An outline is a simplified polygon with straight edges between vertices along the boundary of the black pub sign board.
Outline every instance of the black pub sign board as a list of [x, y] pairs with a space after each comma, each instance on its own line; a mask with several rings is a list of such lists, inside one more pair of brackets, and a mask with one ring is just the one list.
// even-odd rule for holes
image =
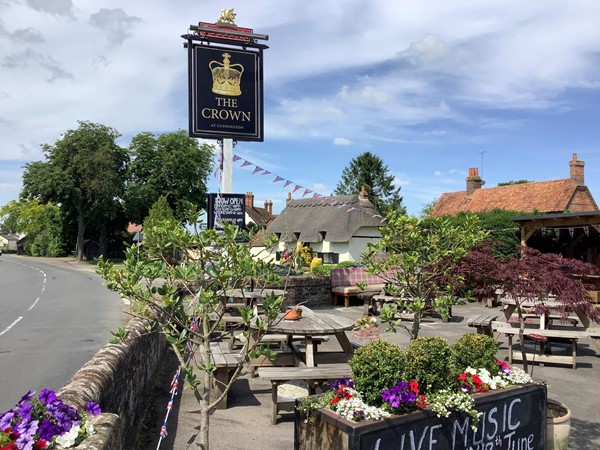
[[212, 139], [232, 139], [240, 141], [263, 141], [263, 72], [261, 51], [194, 44], [189, 68], [191, 80], [190, 87], [190, 136]]
[[220, 194], [210, 193], [208, 196], [207, 221], [207, 228], [212, 229], [223, 230], [223, 222], [229, 222], [241, 229], [245, 228], [245, 194]]

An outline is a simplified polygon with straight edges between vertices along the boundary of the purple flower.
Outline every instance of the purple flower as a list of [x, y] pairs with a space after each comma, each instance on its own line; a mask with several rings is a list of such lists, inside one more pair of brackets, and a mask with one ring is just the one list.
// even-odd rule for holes
[[35, 435], [38, 429], [39, 420], [35, 420], [31, 421], [23, 421], [18, 424], [15, 429], [16, 432], [19, 436], [15, 442], [17, 446], [20, 450], [31, 450], [35, 441]]
[[86, 404], [86, 412], [92, 415], [92, 416], [96, 416], [100, 414], [101, 412], [100, 406], [97, 403], [88, 401]]
[[35, 392], [33, 391], [28, 391], [19, 401], [17, 404], [17, 406], [21, 406], [23, 403], [27, 402], [32, 398], [33, 398]]
[[55, 436], [59, 435], [62, 430], [57, 426], [50, 420], [44, 419], [39, 427], [39, 432], [40, 438], [49, 441]]
[[47, 404], [55, 402], [57, 399], [55, 392], [53, 390], [43, 389], [40, 393], [38, 398], [43, 404]]
[[340, 378], [330, 385], [331, 390], [335, 390], [339, 389], [339, 387], [343, 385], [348, 387], [353, 388], [355, 384], [353, 380], [347, 376], [343, 376], [345, 377]]
[[15, 414], [14, 410], [10, 410], [3, 413], [0, 417], [0, 431], [2, 431], [9, 427], [15, 415]]

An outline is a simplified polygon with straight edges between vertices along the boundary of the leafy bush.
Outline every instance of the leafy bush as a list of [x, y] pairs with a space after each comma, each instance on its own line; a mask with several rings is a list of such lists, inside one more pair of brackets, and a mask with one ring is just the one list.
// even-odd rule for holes
[[451, 353], [452, 363], [456, 371], [460, 372], [469, 367], [477, 369], [484, 368], [493, 373], [497, 372], [498, 368], [495, 355], [497, 351], [497, 343], [492, 337], [481, 334], [468, 333], [459, 338], [451, 347]]
[[312, 271], [315, 275], [320, 276], [330, 276], [331, 274], [331, 270], [336, 266], [332, 265], [318, 265], [312, 269]]
[[314, 273], [314, 269], [319, 266], [323, 266], [323, 262], [322, 258], [313, 258], [311, 262], [310, 263], [310, 268]]
[[355, 267], [360, 265], [360, 263], [355, 261], [344, 261], [335, 265], [334, 268], [348, 268]]
[[498, 372], [498, 365], [496, 362], [496, 353], [498, 346], [495, 339], [484, 334], [467, 333], [460, 337], [452, 346], [452, 364], [457, 371], [461, 372], [468, 367], [476, 369], [486, 369], [492, 373]]
[[355, 383], [355, 388], [363, 393], [364, 400], [368, 405], [378, 406], [382, 404], [381, 392], [395, 385], [397, 381], [402, 379], [402, 375], [404, 363], [403, 353], [399, 346], [392, 344], [385, 340], [377, 339], [358, 349], [349, 363], [352, 370], [352, 378]]
[[414, 380], [418, 381], [422, 391], [426, 394], [442, 389], [449, 388], [454, 382], [454, 373], [452, 369], [451, 352], [450, 344], [443, 338], [437, 336], [433, 337], [421, 337], [414, 340], [409, 344], [404, 353], [404, 363], [403, 380]]

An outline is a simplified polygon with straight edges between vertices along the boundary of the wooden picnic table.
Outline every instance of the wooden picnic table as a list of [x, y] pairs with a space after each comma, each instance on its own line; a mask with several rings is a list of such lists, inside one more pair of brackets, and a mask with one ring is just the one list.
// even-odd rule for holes
[[[506, 319], [507, 323], [516, 310], [517, 302], [514, 298], [504, 297], [499, 300], [504, 306], [504, 315]], [[526, 308], [533, 308], [538, 304], [542, 303], [550, 309], [554, 309], [558, 304], [554, 298], [550, 298], [540, 302], [525, 300], [519, 301], [520, 306]], [[586, 328], [590, 327], [590, 321], [589, 319], [582, 310], [575, 310], [574, 312], [577, 316], [582, 326]], [[548, 316], [544, 314], [539, 316], [540, 322], [539, 326], [542, 330], [547, 328], [548, 324]]]
[[[297, 320], [284, 320], [284, 313], [279, 314], [268, 330], [271, 332], [284, 334], [288, 336], [288, 348], [297, 350], [293, 344], [292, 339], [303, 335], [305, 347], [304, 349], [305, 363], [307, 367], [315, 367], [319, 361], [319, 355], [317, 351], [317, 345], [313, 342], [314, 338], [319, 336], [334, 335], [341, 347], [342, 351], [337, 353], [340, 359], [347, 358], [348, 354], [353, 353], [354, 349], [345, 332], [354, 328], [354, 321], [338, 315], [331, 314], [315, 311], [303, 306], [299, 306], [302, 310], [302, 317]], [[335, 362], [336, 352], [326, 352], [327, 356], [331, 358], [331, 362]]]

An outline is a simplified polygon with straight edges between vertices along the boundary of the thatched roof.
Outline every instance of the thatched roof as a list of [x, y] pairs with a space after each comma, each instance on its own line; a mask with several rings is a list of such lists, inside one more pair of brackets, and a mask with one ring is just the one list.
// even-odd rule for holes
[[303, 242], [320, 242], [324, 240], [331, 242], [348, 242], [358, 230], [364, 227], [381, 227], [383, 218], [364, 194], [356, 194], [352, 195], [345, 195], [296, 200], [289, 200], [285, 209], [278, 215], [267, 229], [267, 231], [279, 235], [280, 240], [286, 242], [298, 241]]

